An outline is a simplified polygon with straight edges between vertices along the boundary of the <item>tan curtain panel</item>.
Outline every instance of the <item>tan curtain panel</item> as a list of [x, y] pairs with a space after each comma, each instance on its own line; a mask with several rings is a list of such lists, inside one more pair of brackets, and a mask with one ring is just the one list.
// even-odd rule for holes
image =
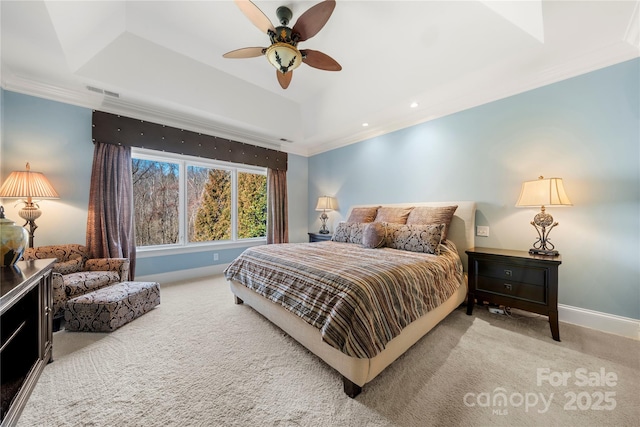
[[95, 143], [90, 189], [88, 212], [87, 233], [87, 246], [94, 258], [129, 258], [130, 262], [129, 279], [133, 280], [135, 276], [135, 266], [136, 252], [133, 213], [133, 198], [131, 148], [109, 144]]
[[278, 170], [268, 169], [267, 176], [268, 183], [267, 188], [268, 195], [267, 196], [268, 209], [267, 224], [267, 244], [282, 243], [289, 243], [288, 230], [288, 203], [287, 194], [286, 171]]

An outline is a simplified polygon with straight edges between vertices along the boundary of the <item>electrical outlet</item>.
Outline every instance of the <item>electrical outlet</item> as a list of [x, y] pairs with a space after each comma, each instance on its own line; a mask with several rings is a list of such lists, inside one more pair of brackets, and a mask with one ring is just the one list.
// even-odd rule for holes
[[479, 236], [485, 237], [489, 237], [489, 227], [487, 226], [477, 226], [476, 229], [476, 235]]
[[493, 314], [495, 314], [504, 315], [505, 313], [504, 309], [495, 307], [488, 307], [488, 311]]
[[218, 253], [214, 253], [213, 255], [213, 259], [214, 261], [218, 261], [219, 259], [219, 255]]

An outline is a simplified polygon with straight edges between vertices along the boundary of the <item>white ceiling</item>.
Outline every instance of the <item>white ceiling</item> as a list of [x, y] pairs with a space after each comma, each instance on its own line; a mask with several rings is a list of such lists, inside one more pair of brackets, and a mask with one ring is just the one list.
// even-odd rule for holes
[[[295, 72], [290, 87], [283, 91], [277, 82], [275, 71], [264, 58], [224, 59], [221, 55], [237, 48], [269, 45], [268, 37], [253, 26], [232, 1], [1, 1], [1, 86], [6, 89], [174, 125], [260, 145], [274, 146], [295, 154], [311, 155], [438, 117], [640, 56], [640, 21], [638, 1], [372, 1], [338, 1], [334, 13], [320, 33], [298, 46], [325, 52], [343, 65], [340, 72], [321, 71], [303, 64]], [[294, 12], [291, 24], [316, 1], [257, 1], [253, 2], [278, 26], [275, 9], [284, 4]], [[87, 86], [120, 94], [118, 98], [88, 90]]]

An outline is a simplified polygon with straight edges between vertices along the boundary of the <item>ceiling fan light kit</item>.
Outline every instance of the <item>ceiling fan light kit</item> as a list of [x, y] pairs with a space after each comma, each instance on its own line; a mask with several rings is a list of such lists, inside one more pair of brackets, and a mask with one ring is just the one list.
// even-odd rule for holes
[[251, 47], [234, 50], [222, 55], [226, 58], [249, 58], [264, 55], [272, 66], [276, 69], [277, 79], [283, 90], [288, 87], [292, 77], [292, 72], [303, 62], [312, 67], [323, 70], [332, 71], [340, 71], [342, 68], [339, 63], [329, 56], [319, 51], [311, 50], [298, 50], [297, 44], [314, 36], [324, 27], [335, 7], [335, 0], [326, 0], [313, 6], [300, 16], [293, 28], [287, 26], [293, 15], [291, 10], [287, 6], [282, 6], [277, 9], [276, 14], [282, 26], [274, 28], [268, 18], [253, 2], [246, 0], [235, 0], [236, 4], [249, 20], [258, 28], [269, 35], [272, 44], [266, 48]]
[[284, 74], [297, 68], [302, 62], [302, 55], [299, 50], [295, 47], [286, 43], [274, 43], [266, 50], [265, 55], [268, 61], [280, 72]]

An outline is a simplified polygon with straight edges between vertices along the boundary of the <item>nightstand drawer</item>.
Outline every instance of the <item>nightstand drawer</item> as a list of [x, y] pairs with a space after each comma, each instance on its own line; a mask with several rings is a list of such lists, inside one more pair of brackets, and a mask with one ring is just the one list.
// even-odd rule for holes
[[330, 241], [332, 237], [332, 234], [329, 234], [311, 233], [312, 232], [308, 233], [309, 237], [309, 242], [313, 242]]
[[498, 279], [544, 286], [547, 282], [547, 269], [543, 268], [527, 267], [515, 265], [507, 263], [502, 263], [491, 261], [477, 260], [476, 263], [478, 276], [484, 276]]
[[510, 280], [505, 280], [482, 276], [477, 276], [476, 279], [475, 286], [478, 291], [483, 291], [506, 296], [523, 300], [532, 301], [538, 303], [547, 304], [546, 290], [546, 286], [541, 286], [527, 283], [523, 283]]

